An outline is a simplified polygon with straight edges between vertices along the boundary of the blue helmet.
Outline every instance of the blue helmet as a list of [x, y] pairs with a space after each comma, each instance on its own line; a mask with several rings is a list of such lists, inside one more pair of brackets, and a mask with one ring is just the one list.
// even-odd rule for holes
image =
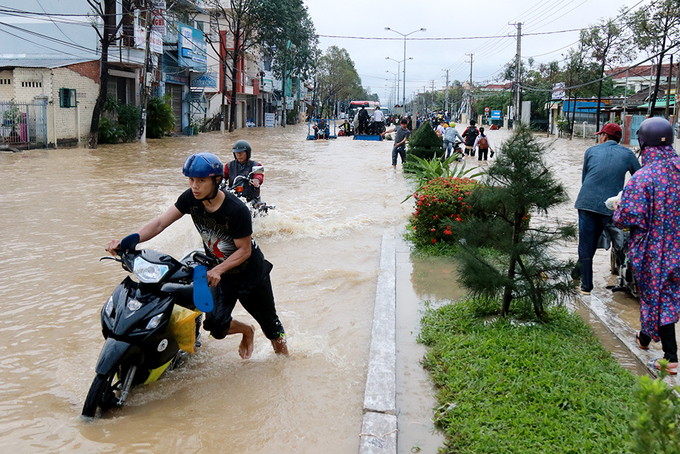
[[638, 132], [638, 139], [641, 149], [649, 147], [664, 145], [671, 145], [674, 138], [674, 130], [669, 121], [661, 117], [652, 117], [643, 121], [640, 125]]
[[224, 175], [224, 168], [222, 163], [216, 155], [206, 152], [201, 152], [191, 155], [185, 162], [183, 169], [183, 174], [187, 177], [203, 178], [207, 177], [222, 176]]

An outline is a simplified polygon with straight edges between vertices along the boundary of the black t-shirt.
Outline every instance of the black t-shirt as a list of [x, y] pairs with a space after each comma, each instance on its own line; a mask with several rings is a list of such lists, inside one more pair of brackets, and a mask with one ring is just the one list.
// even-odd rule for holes
[[465, 138], [465, 145], [471, 147], [473, 146], [476, 139], [479, 134], [479, 130], [474, 126], [468, 126], [461, 136]]
[[[211, 213], [206, 211], [203, 203], [195, 198], [190, 188], [188, 189], [177, 198], [175, 206], [183, 214], [190, 214], [203, 242], [206, 254], [221, 263], [237, 250], [234, 240], [252, 235], [252, 222], [250, 212], [244, 203], [231, 193], [225, 193], [225, 198], [222, 204], [216, 211]], [[265, 260], [261, 251], [255, 242], [251, 237], [251, 256], [243, 263], [223, 274], [223, 279], [246, 285], [258, 282], [266, 276], [271, 269], [271, 264]]]

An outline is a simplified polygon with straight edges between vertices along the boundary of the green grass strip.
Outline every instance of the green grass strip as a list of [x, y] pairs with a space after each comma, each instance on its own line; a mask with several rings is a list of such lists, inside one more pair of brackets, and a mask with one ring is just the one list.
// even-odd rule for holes
[[435, 412], [435, 423], [448, 434], [444, 453], [625, 453], [630, 439], [629, 422], [635, 406], [633, 392], [636, 378], [618, 364], [601, 345], [590, 329], [577, 315], [568, 313], [565, 309], [551, 309], [551, 319], [549, 323], [520, 322], [480, 316], [480, 305], [470, 300], [428, 311], [422, 322], [423, 328], [420, 340], [429, 347], [425, 363], [439, 389], [437, 396], [440, 406]]

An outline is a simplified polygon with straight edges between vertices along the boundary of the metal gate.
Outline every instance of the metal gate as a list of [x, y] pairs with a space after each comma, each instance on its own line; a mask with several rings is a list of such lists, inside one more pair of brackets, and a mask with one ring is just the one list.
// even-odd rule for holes
[[0, 148], [36, 148], [47, 147], [47, 100], [28, 103], [19, 103], [11, 101], [0, 101]]
[[632, 115], [630, 126], [631, 131], [630, 142], [630, 146], [639, 146], [638, 138], [637, 134], [641, 123], [647, 118], [646, 115]]

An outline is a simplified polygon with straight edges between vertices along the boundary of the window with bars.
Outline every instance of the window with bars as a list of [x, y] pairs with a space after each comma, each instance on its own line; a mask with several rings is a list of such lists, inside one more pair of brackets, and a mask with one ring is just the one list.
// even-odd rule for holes
[[77, 97], [75, 89], [61, 88], [59, 90], [59, 101], [60, 107], [65, 108], [75, 108], [77, 104]]

